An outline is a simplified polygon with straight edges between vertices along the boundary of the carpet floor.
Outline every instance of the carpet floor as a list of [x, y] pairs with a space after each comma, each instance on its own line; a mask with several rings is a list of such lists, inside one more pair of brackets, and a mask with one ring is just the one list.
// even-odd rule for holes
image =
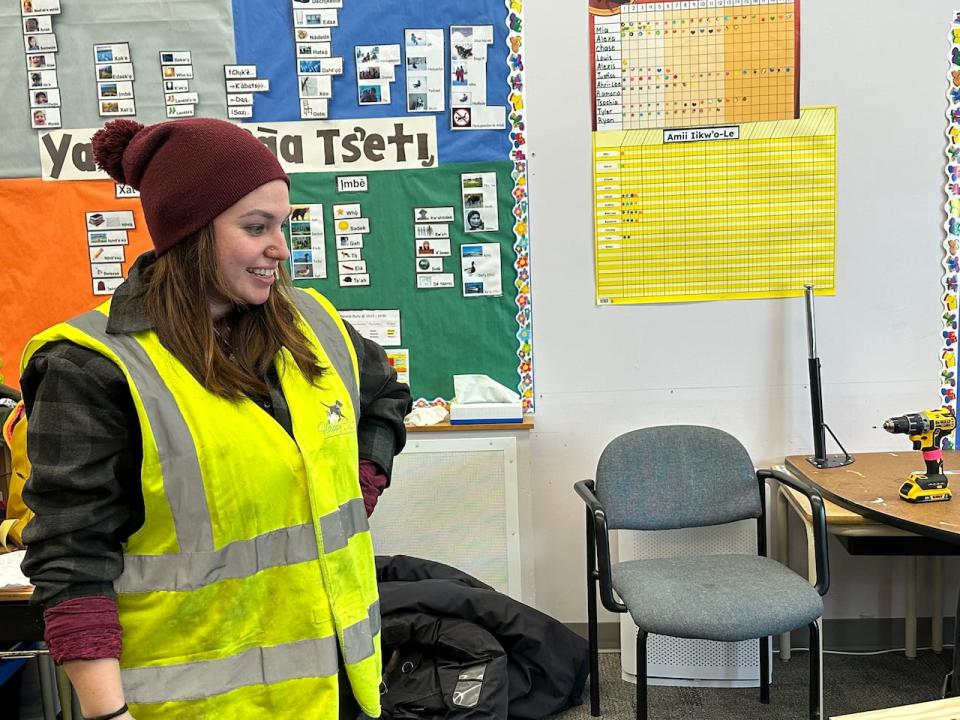
[[[939, 654], [921, 650], [915, 660], [907, 659], [901, 651], [875, 655], [848, 655], [828, 654], [824, 656], [824, 718], [852, 713], [929, 701], [940, 697], [942, 683], [950, 662], [950, 650]], [[808, 655], [800, 651], [788, 662], [780, 662], [774, 655], [770, 705], [759, 703], [759, 688], [738, 689], [649, 686], [648, 693], [649, 720], [803, 720], [808, 718]], [[620, 679], [620, 653], [601, 653], [600, 658], [601, 710], [604, 720], [632, 720], [635, 716], [635, 686]], [[589, 720], [589, 683], [583, 695], [583, 704], [558, 716], [556, 720]]]

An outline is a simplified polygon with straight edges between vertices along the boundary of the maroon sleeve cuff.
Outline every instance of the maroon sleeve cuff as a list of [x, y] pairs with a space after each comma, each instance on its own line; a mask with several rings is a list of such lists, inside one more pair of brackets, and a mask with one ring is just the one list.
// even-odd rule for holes
[[369, 517], [373, 512], [379, 498], [388, 482], [388, 478], [376, 463], [368, 460], [360, 460], [359, 469], [359, 481], [367, 516]]
[[121, 651], [121, 632], [115, 599], [104, 596], [86, 596], [67, 600], [44, 611], [45, 630], [44, 637], [53, 661], [59, 665], [66, 661], [111, 658], [119, 659]]

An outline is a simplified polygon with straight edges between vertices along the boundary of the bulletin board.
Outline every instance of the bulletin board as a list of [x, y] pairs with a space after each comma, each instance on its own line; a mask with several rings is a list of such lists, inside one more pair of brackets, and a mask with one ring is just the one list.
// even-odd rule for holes
[[82, 3], [77, 0], [33, 0], [29, 13], [12, 1], [0, 8], [0, 63], [15, 70], [0, 78], [0, 117], [9, 151], [0, 165], [1, 261], [8, 274], [0, 292], [5, 318], [0, 334], [0, 374], [14, 384], [20, 351], [32, 333], [100, 303], [123, 279], [134, 259], [151, 245], [135, 193], [114, 184], [93, 166], [88, 139], [107, 120], [124, 115], [146, 124], [179, 117], [210, 116], [238, 121], [275, 153], [291, 178], [290, 269], [296, 286], [318, 288], [362, 330], [382, 342], [421, 404], [451, 399], [454, 373], [484, 373], [520, 394], [528, 411], [533, 408], [533, 379], [521, 0], [459, 0], [434, 7], [408, 0], [272, 0], [127, 1], [123, 3]]

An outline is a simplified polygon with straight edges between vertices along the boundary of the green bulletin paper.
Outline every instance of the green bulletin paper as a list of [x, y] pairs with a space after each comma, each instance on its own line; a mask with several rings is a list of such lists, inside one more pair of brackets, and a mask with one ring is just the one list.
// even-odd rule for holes
[[[291, 204], [323, 204], [327, 279], [296, 280], [294, 285], [318, 289], [339, 309], [400, 309], [401, 347], [410, 350], [410, 387], [415, 398], [453, 397], [453, 374], [482, 373], [516, 391], [518, 387], [516, 262], [511, 171], [512, 162], [447, 164], [436, 168], [413, 171], [381, 171], [362, 173], [305, 173], [292, 175]], [[449, 225], [451, 254], [442, 258], [443, 272], [454, 274], [453, 288], [421, 289], [416, 288], [414, 208], [453, 206], [455, 221]], [[360, 203], [362, 216], [369, 220], [370, 232], [365, 236], [362, 255], [371, 281], [368, 287], [339, 287], [333, 205]], [[502, 295], [498, 297], [463, 297], [460, 248], [463, 244], [499, 242], [502, 274]], [[499, 230], [493, 232], [465, 233], [464, 228], [461, 173], [497, 172]], [[337, 176], [365, 174], [368, 181], [368, 192], [337, 193]]]

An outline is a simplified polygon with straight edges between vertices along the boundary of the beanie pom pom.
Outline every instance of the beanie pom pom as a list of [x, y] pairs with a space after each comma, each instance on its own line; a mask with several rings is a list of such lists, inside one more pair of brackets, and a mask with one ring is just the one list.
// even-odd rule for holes
[[92, 141], [93, 156], [96, 164], [118, 183], [127, 184], [123, 165], [123, 158], [124, 152], [131, 141], [144, 127], [141, 123], [128, 119], [118, 119], [108, 123], [94, 134]]

